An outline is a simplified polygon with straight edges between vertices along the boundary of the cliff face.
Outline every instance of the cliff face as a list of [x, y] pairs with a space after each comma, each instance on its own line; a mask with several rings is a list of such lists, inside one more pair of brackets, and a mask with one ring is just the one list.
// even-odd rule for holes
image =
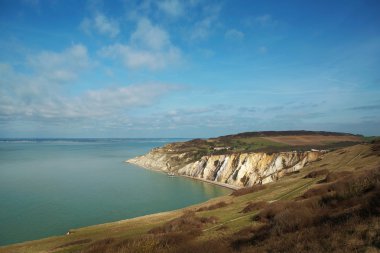
[[242, 153], [223, 155], [212, 155], [204, 156], [195, 162], [190, 153], [172, 153], [162, 149], [155, 149], [145, 155], [128, 160], [127, 162], [151, 169], [177, 173], [176, 174], [190, 176], [196, 178], [242, 187], [251, 186], [255, 184], [263, 184], [275, 181], [281, 177], [286, 173], [296, 171], [302, 168], [308, 163], [316, 160], [324, 153], [317, 151], [293, 152], [282, 152], [270, 154], [260, 152], [256, 153]]

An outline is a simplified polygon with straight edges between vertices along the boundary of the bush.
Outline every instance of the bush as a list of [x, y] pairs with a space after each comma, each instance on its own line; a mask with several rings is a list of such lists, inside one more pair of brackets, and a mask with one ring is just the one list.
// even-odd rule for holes
[[239, 212], [242, 213], [246, 213], [258, 210], [264, 208], [267, 204], [267, 202], [265, 201], [259, 201], [257, 202], [250, 203], [241, 211]]
[[313, 171], [307, 174], [304, 178], [316, 178], [320, 176], [327, 175], [329, 172], [329, 170], [325, 169], [321, 169], [323, 170], [319, 170]]
[[210, 217], [197, 217], [194, 212], [186, 212], [180, 217], [172, 220], [159, 227], [154, 228], [149, 231], [149, 233], [154, 234], [160, 234], [174, 232], [183, 232], [181, 231], [199, 233], [197, 232], [193, 232], [196, 231], [201, 230], [204, 224], [210, 223], [215, 224], [217, 220], [217, 218], [212, 216]]
[[250, 187], [244, 188], [239, 189], [232, 192], [231, 195], [232, 196], [240, 196], [255, 192], [262, 191], [260, 190], [266, 189], [266, 186], [261, 184], [257, 184]]
[[198, 208], [196, 211], [198, 212], [202, 211], [206, 211], [213, 210], [224, 207], [228, 205], [226, 202], [222, 201], [208, 206]]
[[[380, 203], [380, 169], [374, 169], [358, 172], [354, 176], [350, 173], [345, 172], [335, 173], [343, 176], [339, 178], [334, 177], [335, 181], [317, 186], [304, 193], [297, 201], [277, 201], [266, 205], [253, 219], [262, 223], [257, 229], [247, 228], [236, 233], [236, 238], [232, 243], [235, 249], [253, 245], [258, 252], [306, 252], [355, 251], [364, 245], [372, 245], [376, 246], [379, 241], [373, 240], [375, 236], [371, 234], [370, 239], [362, 239], [365, 237], [357, 233], [357, 229], [364, 229], [357, 224], [372, 224], [367, 220], [376, 218], [379, 225]], [[345, 245], [342, 250], [342, 243], [348, 239], [350, 243]], [[297, 245], [297, 250], [291, 245]], [[349, 223], [350, 231], [346, 228]], [[365, 230], [367, 235], [369, 230]]]
[[349, 171], [340, 171], [336, 172], [331, 172], [326, 175], [326, 178], [320, 183], [326, 183], [333, 182], [339, 180], [340, 180], [353, 174], [353, 172]]

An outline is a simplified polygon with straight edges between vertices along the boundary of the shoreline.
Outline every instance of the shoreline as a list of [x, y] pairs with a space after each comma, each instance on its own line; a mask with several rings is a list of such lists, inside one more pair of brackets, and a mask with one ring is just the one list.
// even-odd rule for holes
[[[207, 183], [215, 185], [226, 188], [232, 190], [237, 190], [243, 188], [238, 186], [230, 185], [225, 183], [217, 182], [205, 179], [193, 177], [187, 175], [175, 174], [175, 176], [183, 177], [186, 178], [190, 179]], [[137, 166], [141, 168], [153, 171], [162, 173], [167, 174], [165, 171], [148, 167], [137, 164], [129, 161], [130, 160], [126, 160], [123, 162], [128, 163]]]

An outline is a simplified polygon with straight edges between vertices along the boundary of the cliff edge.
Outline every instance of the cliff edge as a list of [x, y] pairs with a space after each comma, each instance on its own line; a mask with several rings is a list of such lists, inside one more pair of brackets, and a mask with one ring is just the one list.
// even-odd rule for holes
[[256, 184], [264, 184], [275, 181], [286, 174], [302, 169], [307, 164], [322, 158], [323, 154], [327, 153], [329, 149], [356, 144], [362, 140], [360, 136], [348, 134], [324, 132], [296, 131], [272, 132], [253, 132], [219, 137], [205, 140], [197, 139], [186, 142], [172, 143], [159, 148], [155, 148], [145, 155], [127, 160], [127, 162], [146, 168], [166, 172], [172, 174], [187, 176], [198, 179], [240, 187], [247, 187]]

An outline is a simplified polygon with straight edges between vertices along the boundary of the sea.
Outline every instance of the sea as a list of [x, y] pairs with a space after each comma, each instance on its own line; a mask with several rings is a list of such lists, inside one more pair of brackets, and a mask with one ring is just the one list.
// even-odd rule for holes
[[123, 162], [128, 159], [145, 153], [153, 148], [158, 147], [170, 142], [185, 141], [181, 139], [0, 139], [0, 245], [5, 245], [52, 236], [63, 235], [71, 229], [92, 225], [121, 220], [154, 213], [182, 208], [194, 204], [199, 203], [218, 196], [229, 194], [230, 190], [214, 185], [181, 177], [170, 177], [163, 173], [148, 170]]

